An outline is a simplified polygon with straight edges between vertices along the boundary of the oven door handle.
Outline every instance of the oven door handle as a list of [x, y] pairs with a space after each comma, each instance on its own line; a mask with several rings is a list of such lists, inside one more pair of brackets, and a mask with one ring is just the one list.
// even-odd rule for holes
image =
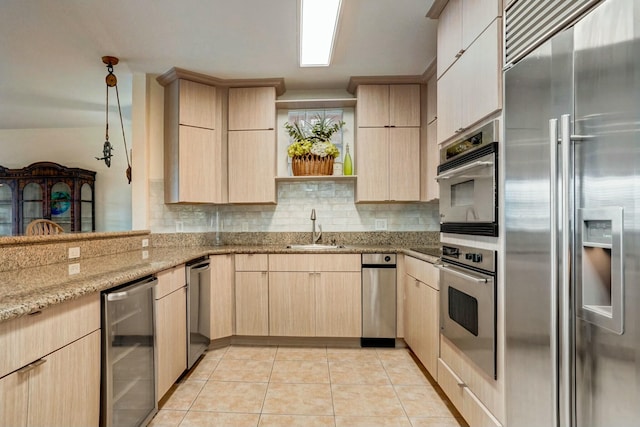
[[493, 165], [495, 163], [492, 161], [485, 161], [479, 160], [474, 162], [460, 166], [442, 173], [436, 176], [436, 181], [442, 180], [449, 179], [462, 172], [466, 171], [480, 167]]
[[433, 265], [440, 270], [445, 272], [450, 273], [462, 278], [472, 281], [476, 283], [486, 283], [494, 281], [492, 278], [481, 277], [468, 273], [462, 271], [451, 266], [438, 263]]

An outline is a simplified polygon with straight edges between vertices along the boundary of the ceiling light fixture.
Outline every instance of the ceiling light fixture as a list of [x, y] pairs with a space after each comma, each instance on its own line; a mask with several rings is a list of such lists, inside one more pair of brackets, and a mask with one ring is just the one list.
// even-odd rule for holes
[[107, 65], [108, 74], [105, 78], [106, 88], [106, 114], [105, 137], [105, 141], [103, 145], [103, 158], [96, 157], [96, 160], [104, 161], [107, 167], [111, 167], [111, 162], [113, 147], [109, 140], [109, 87], [115, 87], [118, 110], [120, 121], [126, 157], [128, 167], [125, 173], [130, 185], [132, 179], [131, 168], [125, 134], [117, 84], [117, 79], [113, 71], [113, 66], [119, 64], [119, 60], [117, 57], [107, 56], [102, 57], [102, 62]]
[[330, 64], [332, 55], [341, 7], [341, 0], [300, 0], [300, 67], [310, 67], [327, 66]]

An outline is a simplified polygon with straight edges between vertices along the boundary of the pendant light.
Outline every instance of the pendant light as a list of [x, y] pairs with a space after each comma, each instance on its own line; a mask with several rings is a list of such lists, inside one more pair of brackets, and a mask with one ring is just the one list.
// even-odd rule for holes
[[107, 56], [102, 57], [102, 62], [106, 64], [108, 73], [105, 79], [106, 85], [106, 114], [105, 137], [105, 141], [103, 147], [103, 157], [96, 157], [97, 160], [103, 160], [108, 168], [111, 166], [111, 162], [113, 147], [109, 140], [109, 87], [115, 87], [116, 96], [124, 146], [126, 158], [128, 166], [126, 170], [126, 176], [130, 185], [132, 178], [131, 171], [131, 167], [125, 134], [123, 122], [116, 77], [113, 71], [113, 66], [118, 64], [119, 60], [117, 57]]

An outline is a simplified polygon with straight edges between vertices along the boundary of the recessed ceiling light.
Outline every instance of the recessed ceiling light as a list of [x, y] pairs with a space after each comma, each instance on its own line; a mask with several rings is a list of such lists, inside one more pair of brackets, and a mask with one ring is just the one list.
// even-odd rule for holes
[[341, 5], [341, 0], [301, 0], [300, 39], [300, 67], [327, 66], [330, 64], [340, 11]]

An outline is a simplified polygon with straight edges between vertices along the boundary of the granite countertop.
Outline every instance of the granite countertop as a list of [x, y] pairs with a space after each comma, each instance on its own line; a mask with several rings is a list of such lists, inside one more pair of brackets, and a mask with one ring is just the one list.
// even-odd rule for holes
[[[275, 246], [206, 246], [171, 248], [154, 248], [147, 250], [133, 251], [31, 268], [0, 272], [0, 321], [4, 321], [34, 312], [59, 303], [85, 295], [105, 290], [161, 271], [206, 255], [245, 253], [380, 253], [388, 252], [403, 253], [433, 263], [437, 261], [439, 256], [439, 248], [426, 248], [425, 253], [417, 252], [403, 247], [352, 245], [336, 249], [306, 250], [289, 249], [282, 245]], [[72, 275], [70, 266], [76, 269], [79, 263], [79, 272]]]

